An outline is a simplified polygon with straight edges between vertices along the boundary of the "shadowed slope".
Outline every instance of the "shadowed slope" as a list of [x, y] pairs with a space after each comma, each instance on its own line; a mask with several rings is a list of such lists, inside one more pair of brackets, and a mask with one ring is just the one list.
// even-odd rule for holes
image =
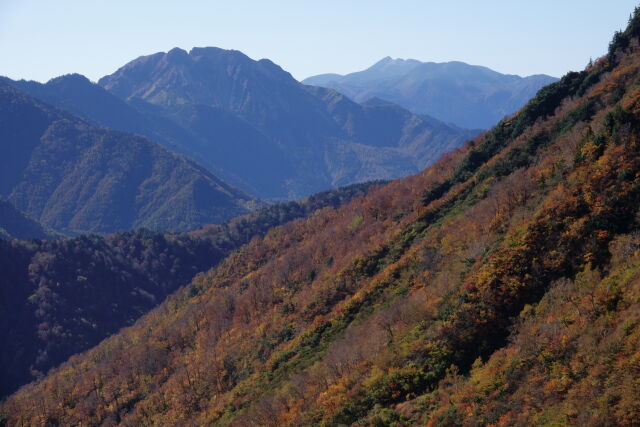
[[[637, 239], [640, 192], [640, 12], [636, 11], [627, 31], [615, 36], [609, 55], [584, 72], [571, 73], [541, 91], [522, 110], [461, 149], [445, 156], [421, 174], [391, 183], [338, 209], [329, 209], [275, 229], [261, 239], [255, 239], [132, 326], [93, 349], [68, 361], [40, 382], [21, 389], [2, 405], [10, 425], [37, 423], [129, 425], [203, 424], [212, 425], [421, 425], [562, 423], [632, 425], [637, 419], [637, 360], [640, 353], [639, 328], [634, 311], [637, 305], [636, 256], [630, 257]], [[549, 343], [549, 348], [526, 347], [522, 354], [529, 359], [499, 363], [504, 351], [513, 353], [509, 334], [527, 332], [541, 343]], [[534, 385], [522, 399], [520, 378], [530, 379]], [[580, 393], [565, 397], [564, 385], [579, 384]], [[550, 299], [562, 317], [550, 317]], [[484, 363], [495, 378], [482, 377]], [[571, 326], [590, 319], [589, 328]], [[563, 293], [561, 283], [571, 283]], [[606, 388], [606, 399], [597, 390]]]
[[[143, 229], [104, 237], [92, 235], [62, 240], [43, 241], [39, 240], [0, 242], [0, 342], [4, 343], [0, 350], [0, 397], [10, 394], [20, 386], [40, 377], [75, 353], [86, 350], [123, 327], [130, 325], [180, 287], [189, 283], [196, 274], [210, 269], [232, 252], [253, 238], [264, 236], [269, 229], [298, 218], [303, 218], [324, 207], [337, 207], [367, 192], [375, 183], [365, 183], [314, 195], [302, 201], [270, 206], [222, 224], [211, 224], [187, 234], [166, 234]], [[6, 224], [3, 208], [8, 202], [0, 200], [0, 224]], [[15, 227], [6, 227], [16, 234]]]
[[7, 85], [0, 83], [1, 140], [0, 149], [0, 193], [17, 207], [47, 226], [66, 233], [93, 232], [110, 232], [144, 226], [156, 229], [185, 230], [207, 223], [220, 222], [247, 212], [256, 204], [255, 200], [225, 183], [185, 157], [173, 154], [156, 144], [139, 136], [96, 127], [70, 114], [57, 110], [23, 94]]

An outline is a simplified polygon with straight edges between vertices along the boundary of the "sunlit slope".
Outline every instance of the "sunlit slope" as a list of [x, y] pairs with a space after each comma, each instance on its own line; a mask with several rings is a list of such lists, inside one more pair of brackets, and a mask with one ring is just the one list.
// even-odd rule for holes
[[[393, 422], [412, 424], [560, 423], [625, 425], [637, 422], [637, 380], [633, 380], [640, 346], [636, 316], [637, 295], [633, 249], [640, 196], [640, 56], [636, 51], [640, 17], [637, 12], [628, 29], [614, 38], [610, 53], [584, 72], [570, 74], [542, 90], [525, 108], [464, 148], [446, 156], [419, 175], [394, 182], [337, 210], [326, 209], [304, 220], [289, 223], [252, 242], [135, 324], [87, 353], [73, 358], [39, 383], [23, 388], [3, 405], [9, 424], [166, 425], [196, 424], [243, 425], [387, 425]], [[562, 387], [578, 383], [578, 394], [561, 397]], [[508, 358], [519, 351], [532, 362], [510, 363]], [[544, 347], [523, 346], [521, 338], [529, 335]], [[602, 381], [612, 392], [602, 396], [592, 381]], [[609, 380], [603, 366], [613, 367], [621, 374]], [[548, 324], [550, 332], [536, 335], [534, 331]], [[561, 345], [570, 349], [562, 358]], [[571, 365], [574, 356], [583, 363]]]
[[[371, 187], [382, 183], [364, 183], [316, 194], [302, 201], [269, 206], [221, 224], [210, 224], [188, 233], [162, 233], [144, 229], [105, 236], [84, 235], [74, 238], [43, 240], [0, 240], [0, 343], [0, 399], [14, 392], [21, 386], [39, 378], [74, 354], [90, 349], [107, 337], [132, 324], [199, 273], [210, 269], [236, 249], [255, 238], [264, 236], [270, 228], [304, 217], [328, 206], [337, 207], [367, 193]], [[4, 213], [0, 199], [0, 237], [3, 229], [15, 234], [42, 231], [42, 227], [36, 228], [14, 209]], [[43, 237], [30, 235], [22, 237]]]

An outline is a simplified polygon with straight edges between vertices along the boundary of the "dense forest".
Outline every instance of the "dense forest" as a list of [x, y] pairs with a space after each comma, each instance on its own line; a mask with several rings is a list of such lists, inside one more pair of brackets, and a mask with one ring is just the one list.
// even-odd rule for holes
[[376, 425], [542, 425], [637, 425], [640, 415], [640, 106], [640, 9], [635, 10], [625, 31], [616, 33], [605, 56], [539, 91], [523, 109], [417, 175], [389, 183], [334, 209], [323, 209], [274, 229], [240, 248], [133, 324], [85, 353], [74, 356], [39, 381], [22, 388], [0, 405], [6, 425], [235, 425]]
[[24, 213], [15, 208], [9, 201], [5, 200], [0, 196], [0, 238], [9, 239], [51, 238], [56, 237], [56, 233], [48, 229], [29, 217]]
[[167, 234], [144, 229], [107, 236], [90, 235], [58, 240], [0, 241], [0, 339], [4, 344], [0, 353], [0, 396], [7, 395], [19, 386], [39, 377], [74, 354], [90, 348], [106, 337], [129, 325], [199, 273], [210, 269], [231, 252], [255, 237], [264, 235], [269, 229], [324, 208], [335, 208], [381, 184], [373, 182], [355, 185], [318, 194], [301, 201], [271, 206], [221, 225], [212, 225], [188, 234]]
[[79, 117], [38, 100], [0, 81], [0, 195], [16, 208], [44, 226], [64, 234], [73, 235], [84, 233], [111, 233], [143, 227], [158, 230], [186, 231], [210, 223], [221, 223], [231, 218], [248, 213], [261, 206], [261, 202], [221, 180], [187, 157], [170, 152], [155, 142], [132, 133], [121, 132], [97, 126]]

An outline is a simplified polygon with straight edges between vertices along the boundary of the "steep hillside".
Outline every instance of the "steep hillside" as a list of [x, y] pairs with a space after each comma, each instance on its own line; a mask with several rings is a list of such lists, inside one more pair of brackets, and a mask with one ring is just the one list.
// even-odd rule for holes
[[345, 75], [327, 74], [310, 77], [304, 80], [304, 84], [327, 87], [344, 94], [357, 102], [364, 102], [372, 98], [381, 98], [399, 105], [417, 114], [427, 114], [445, 122], [468, 128], [489, 128], [506, 116], [512, 114], [527, 103], [541, 87], [558, 80], [553, 77], [545, 75], [536, 75], [525, 77], [501, 74], [485, 67], [471, 65], [461, 62], [449, 62], [445, 63], [423, 62], [411, 59], [404, 60], [387, 57], [365, 70]]
[[207, 223], [220, 222], [247, 212], [257, 204], [254, 199], [225, 183], [185, 157], [173, 154], [149, 140], [135, 135], [96, 127], [77, 117], [53, 108], [0, 82], [0, 195], [5, 197], [18, 208], [48, 227], [65, 233], [98, 232], [106, 233], [141, 227], [170, 230], [188, 230]]
[[0, 242], [0, 271], [2, 275], [0, 282], [1, 305], [0, 316], [2, 347], [0, 354], [0, 395], [6, 395], [66, 360], [70, 355], [90, 348], [109, 335], [130, 324], [159, 303], [181, 285], [188, 283], [197, 272], [205, 271], [225, 256], [225, 251], [208, 241], [180, 236], [167, 236], [145, 230], [108, 237], [84, 236], [73, 239], [23, 242], [19, 241]]
[[4, 76], [1, 80], [5, 83], [15, 87], [22, 92], [47, 103], [98, 123], [103, 126], [125, 131], [137, 131], [139, 123], [144, 123], [145, 117], [120, 99], [106, 91], [99, 86], [90, 82], [86, 77], [78, 74], [70, 74], [55, 78], [44, 84], [33, 81], [14, 81]]
[[640, 195], [640, 13], [637, 9], [626, 32], [616, 34], [608, 55], [583, 72], [571, 73], [539, 92], [527, 106], [463, 148], [445, 156], [421, 174], [389, 184], [338, 209], [328, 209], [276, 229], [250, 243], [136, 323], [88, 352], [73, 358], [38, 383], [24, 387], [1, 406], [9, 425], [366, 425], [485, 425], [635, 425], [639, 418], [637, 381], [640, 325], [637, 321], [637, 259]]
[[55, 237], [55, 233], [47, 229], [37, 222], [27, 216], [22, 212], [18, 210], [9, 202], [0, 197], [0, 238], [9, 239], [30, 239], [35, 238], [46, 239]]
[[69, 74], [52, 79], [45, 84], [33, 81], [27, 81], [23, 80], [15, 81], [5, 77], [0, 77], [1, 81], [18, 89], [22, 92], [56, 107], [81, 117], [94, 124], [116, 130], [135, 133], [143, 135], [173, 151], [185, 154], [202, 164], [203, 160], [194, 152], [189, 150], [185, 141], [192, 143], [199, 141], [199, 137], [170, 120], [154, 114], [145, 114], [80, 74]]
[[[193, 276], [214, 266], [230, 253], [255, 237], [263, 236], [269, 229], [326, 207], [337, 207], [351, 199], [365, 194], [374, 183], [365, 183], [315, 195], [303, 201], [271, 206], [219, 225], [209, 225], [188, 234], [165, 234], [144, 230], [108, 236], [84, 236], [65, 240], [0, 242], [0, 341], [4, 343], [0, 350], [0, 397], [5, 396], [66, 360], [75, 353], [86, 350], [120, 329], [131, 324], [181, 286], [189, 283]], [[0, 202], [0, 220], [3, 206]]]
[[268, 199], [301, 198], [324, 189], [375, 179], [389, 179], [416, 173], [451, 147], [457, 147], [478, 133], [446, 125], [435, 120], [418, 117], [394, 105], [386, 104], [363, 106], [345, 99], [334, 92], [305, 86], [269, 60], [254, 61], [240, 52], [211, 48], [194, 48], [189, 53], [177, 48], [168, 52], [140, 57], [100, 80], [99, 84], [151, 119], [169, 121], [184, 130], [183, 136], [176, 135], [172, 140], [180, 150], [192, 156], [224, 179], [255, 195]]
[[538, 304], [525, 306], [518, 317], [509, 344], [497, 352], [484, 364], [479, 359], [466, 377], [452, 370], [437, 390], [417, 405], [407, 405], [401, 410], [410, 416], [421, 404], [436, 408], [428, 425], [486, 425], [492, 423], [506, 425], [637, 425], [640, 419], [639, 389], [640, 367], [640, 235], [635, 231], [612, 240], [609, 248], [612, 258], [606, 269], [592, 268], [588, 265], [572, 279], [563, 278], [552, 283], [549, 290]]

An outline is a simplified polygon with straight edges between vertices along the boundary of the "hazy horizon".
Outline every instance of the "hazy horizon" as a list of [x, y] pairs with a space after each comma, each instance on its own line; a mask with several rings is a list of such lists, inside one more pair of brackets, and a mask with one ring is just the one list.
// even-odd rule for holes
[[411, 0], [387, 5], [374, 5], [358, 0], [345, 4], [334, 1], [317, 4], [301, 4], [287, 0], [274, 5], [250, 0], [237, 5], [220, 2], [192, 1], [185, 5], [159, 4], [145, 0], [131, 4], [118, 0], [102, 4], [72, 0], [49, 3], [36, 0], [0, 0], [0, 75], [43, 82], [60, 75], [77, 72], [94, 81], [138, 57], [179, 47], [188, 51], [193, 47], [213, 46], [241, 51], [254, 59], [268, 58], [300, 80], [315, 75], [329, 73], [347, 74], [365, 69], [386, 56], [430, 62], [458, 61], [487, 67], [502, 73], [520, 75], [547, 74], [558, 78], [569, 71], [582, 69], [590, 59], [604, 54], [614, 31], [625, 27], [630, 12], [637, 2], [625, 0], [603, 8], [601, 2], [571, 0], [559, 4], [546, 0], [524, 5], [502, 0], [480, 4], [467, 0], [445, 5]]

